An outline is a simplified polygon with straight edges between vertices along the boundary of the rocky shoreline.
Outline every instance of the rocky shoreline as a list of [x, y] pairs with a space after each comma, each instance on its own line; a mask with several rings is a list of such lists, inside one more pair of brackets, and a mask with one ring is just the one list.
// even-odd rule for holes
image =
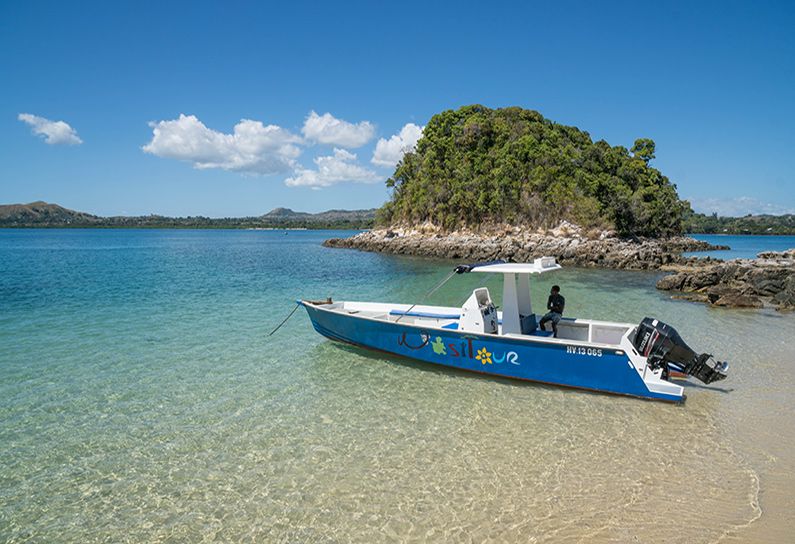
[[779, 310], [795, 310], [795, 248], [782, 252], [761, 252], [756, 259], [737, 259], [728, 261], [698, 262], [683, 266], [666, 266], [662, 269], [675, 272], [660, 279], [657, 283], [658, 289], [676, 292], [676, 297], [710, 304], [715, 306], [757, 308], [772, 306]]
[[555, 256], [562, 265], [637, 270], [655, 270], [667, 265], [685, 265], [699, 259], [682, 257], [681, 253], [725, 248], [686, 237], [659, 240], [655, 239], [626, 240], [617, 237], [610, 231], [586, 231], [576, 225], [565, 223], [548, 231], [531, 231], [517, 227], [492, 228], [486, 233], [465, 232], [443, 233], [432, 227], [380, 229], [364, 232], [349, 238], [334, 238], [324, 242], [325, 247], [348, 248], [385, 253], [477, 261], [500, 259], [517, 262], [528, 261], [541, 256]]
[[674, 272], [658, 280], [657, 289], [676, 292], [675, 297], [721, 306], [758, 308], [770, 305], [780, 310], [795, 309], [795, 251], [760, 254], [758, 259], [739, 259], [726, 262], [710, 258], [684, 257], [681, 253], [728, 248], [685, 237], [665, 239], [621, 239], [610, 231], [586, 231], [576, 225], [565, 222], [555, 229], [534, 231], [512, 226], [494, 227], [478, 232], [465, 231], [443, 232], [431, 225], [415, 227], [380, 229], [364, 232], [349, 238], [335, 238], [324, 241], [324, 246], [395, 254], [475, 261], [501, 259], [517, 262], [528, 261], [541, 256], [554, 256], [562, 265], [632, 270], [658, 270]]

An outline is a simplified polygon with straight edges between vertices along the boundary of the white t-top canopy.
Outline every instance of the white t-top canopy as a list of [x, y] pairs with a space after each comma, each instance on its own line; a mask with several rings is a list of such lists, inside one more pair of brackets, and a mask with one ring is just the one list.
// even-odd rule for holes
[[535, 259], [532, 263], [512, 263], [494, 264], [472, 268], [472, 272], [502, 273], [503, 274], [537, 274], [562, 269], [561, 265], [557, 264], [554, 257], [543, 257]]

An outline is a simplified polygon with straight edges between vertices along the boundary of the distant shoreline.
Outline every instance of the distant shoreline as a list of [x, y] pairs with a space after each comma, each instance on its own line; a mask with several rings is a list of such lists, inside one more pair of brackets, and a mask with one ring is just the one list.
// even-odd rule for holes
[[182, 226], [148, 225], [36, 225], [24, 225], [16, 226], [0, 225], [0, 230], [123, 230], [228, 230], [251, 231], [302, 231], [321, 230], [360, 231], [369, 230], [369, 228], [361, 228], [353, 226], [321, 226], [302, 227], [290, 226], [257, 227], [249, 226], [221, 226], [191, 225]]
[[[316, 213], [297, 212], [287, 208], [276, 208], [261, 216], [227, 217], [214, 218], [202, 216], [173, 217], [158, 215], [120, 216], [100, 216], [73, 210], [42, 201], [25, 204], [14, 204], [0, 205], [0, 228], [139, 228], [170, 229], [275, 229], [363, 230], [376, 229], [376, 208], [354, 210], [334, 209]], [[695, 214], [685, 222], [685, 234], [731, 236], [758, 235], [762, 236], [795, 235], [795, 215], [773, 216], [748, 216], [740, 218], [727, 218]], [[517, 228], [536, 230], [525, 225]]]
[[735, 237], [750, 237], [748, 236], [757, 237], [791, 237], [795, 236], [795, 233], [788, 234], [776, 233], [720, 233], [698, 232], [688, 232], [684, 235], [691, 236], [712, 236]]
[[[296, 231], [331, 230], [368, 231], [373, 230], [373, 226], [336, 225], [288, 226], [279, 225], [263, 227], [259, 226], [215, 225], [83, 225], [53, 224], [55, 225], [0, 225], [0, 230], [34, 230], [61, 229], [76, 230], [81, 229], [92, 230], [219, 230], [264, 231], [277, 231], [281, 230]], [[765, 233], [748, 233], [744, 234], [699, 232], [686, 232], [683, 236], [711, 236], [734, 237], [753, 237], [766, 238], [795, 236], [795, 234]]]
[[376, 209], [350, 210], [333, 209], [317, 213], [297, 212], [287, 208], [276, 208], [260, 216], [228, 217], [213, 218], [204, 216], [173, 217], [157, 215], [121, 216], [100, 216], [73, 210], [42, 201], [37, 201], [26, 204], [16, 204], [0, 205], [0, 228], [130, 228], [211, 229], [305, 229], [316, 228], [324, 230], [362, 229], [371, 227], [375, 221]]

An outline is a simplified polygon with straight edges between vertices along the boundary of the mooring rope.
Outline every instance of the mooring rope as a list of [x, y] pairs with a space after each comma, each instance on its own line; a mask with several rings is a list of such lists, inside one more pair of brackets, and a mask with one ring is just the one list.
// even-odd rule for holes
[[286, 318], [275, 328], [268, 334], [268, 337], [272, 336], [275, 332], [279, 330], [292, 316], [301, 305], [302, 304], [298, 303], [296, 305]]

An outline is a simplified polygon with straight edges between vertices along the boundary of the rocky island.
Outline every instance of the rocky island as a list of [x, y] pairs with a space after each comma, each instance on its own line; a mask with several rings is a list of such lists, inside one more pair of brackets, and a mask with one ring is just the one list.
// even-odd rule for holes
[[386, 184], [393, 189], [391, 199], [376, 213], [377, 228], [352, 237], [328, 239], [324, 245], [331, 247], [453, 259], [526, 261], [544, 255], [555, 256], [562, 265], [675, 272], [660, 279], [657, 288], [679, 292], [682, 297], [723, 306], [761, 306], [767, 304], [784, 310], [795, 304], [795, 280], [791, 255], [769, 256], [743, 262], [685, 257], [681, 253], [722, 248], [684, 236], [686, 220], [694, 215], [688, 202], [680, 199], [673, 183], [650, 163], [655, 157], [655, 143], [648, 138], [637, 139], [631, 149], [591, 139], [589, 134], [577, 128], [554, 123], [537, 112], [517, 108], [491, 109], [477, 105], [436, 114], [429, 122], [414, 150], [407, 152]]
[[716, 246], [684, 236], [666, 238], [623, 239], [611, 231], [588, 231], [577, 225], [564, 221], [558, 227], [547, 230], [533, 230], [509, 225], [477, 231], [463, 230], [444, 232], [430, 224], [412, 228], [398, 227], [372, 230], [347, 238], [335, 238], [325, 241], [327, 247], [349, 248], [388, 253], [475, 261], [501, 259], [517, 262], [528, 261], [540, 256], [555, 256], [561, 264], [572, 266], [640, 270], [655, 270], [667, 265], [684, 265], [697, 259], [681, 257], [682, 252], [716, 249]]

